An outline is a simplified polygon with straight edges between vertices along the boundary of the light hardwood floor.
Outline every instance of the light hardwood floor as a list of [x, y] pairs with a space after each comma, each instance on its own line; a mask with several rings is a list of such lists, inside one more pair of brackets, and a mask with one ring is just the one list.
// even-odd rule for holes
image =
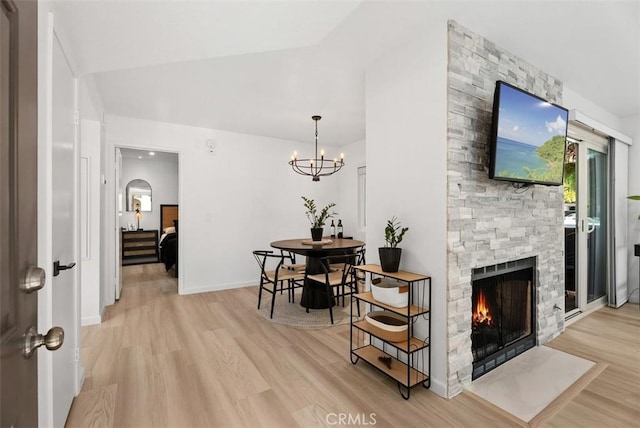
[[[176, 281], [165, 273], [161, 265], [139, 265], [124, 268], [125, 282], [121, 301], [105, 310], [103, 324], [82, 328], [82, 358], [87, 376], [81, 392], [75, 399], [66, 425], [70, 427], [249, 427], [344, 426], [349, 421], [353, 425], [384, 427], [501, 427], [521, 425], [510, 416], [466, 392], [447, 401], [422, 387], [413, 388], [410, 401], [401, 399], [395, 384], [361, 361], [354, 367], [349, 360], [349, 327], [345, 325], [322, 330], [299, 330], [271, 323], [256, 315], [257, 287], [253, 287], [178, 297]], [[582, 390], [565, 396], [531, 425], [555, 427], [637, 427], [640, 422], [640, 313], [637, 303], [617, 310], [605, 308], [573, 324], [548, 346], [601, 363], [604, 370]]]

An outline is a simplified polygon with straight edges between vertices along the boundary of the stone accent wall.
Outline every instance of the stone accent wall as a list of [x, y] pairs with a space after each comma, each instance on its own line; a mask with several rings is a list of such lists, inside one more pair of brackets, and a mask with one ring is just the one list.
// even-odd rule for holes
[[529, 257], [537, 257], [537, 341], [539, 345], [557, 336], [564, 328], [564, 314], [560, 308], [564, 308], [564, 275], [563, 186], [533, 186], [523, 191], [517, 191], [510, 183], [488, 179], [489, 151], [488, 140], [490, 135], [493, 99], [496, 81], [501, 80], [548, 100], [561, 105], [563, 87], [561, 82], [480, 36], [450, 20], [448, 31], [449, 50], [448, 73], [448, 251], [448, 316], [448, 395], [453, 396], [461, 392], [463, 385], [471, 382], [472, 364], [471, 339], [471, 269]]

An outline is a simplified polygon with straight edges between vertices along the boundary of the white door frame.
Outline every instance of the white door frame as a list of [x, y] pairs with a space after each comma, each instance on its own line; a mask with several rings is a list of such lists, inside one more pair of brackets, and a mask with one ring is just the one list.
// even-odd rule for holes
[[[576, 124], [614, 139], [617, 149], [609, 154], [610, 166], [609, 173], [614, 185], [610, 190], [610, 203], [614, 208], [615, 216], [611, 239], [615, 242], [615, 249], [610, 249], [612, 261], [609, 266], [611, 287], [609, 291], [610, 298], [615, 298], [615, 306], [619, 307], [628, 300], [628, 275], [627, 265], [633, 258], [633, 247], [628, 245], [627, 199], [628, 191], [628, 171], [629, 165], [627, 159], [628, 149], [633, 143], [633, 139], [617, 130], [577, 110], [569, 110], [569, 118], [570, 124]], [[573, 317], [572, 322], [581, 317]], [[615, 157], [612, 162], [611, 156]]]
[[121, 262], [122, 258], [120, 223], [120, 217], [122, 214], [122, 182], [121, 178], [122, 172], [122, 154], [119, 147], [114, 147], [115, 165], [115, 199], [114, 203], [116, 212], [114, 234], [115, 263], [114, 270], [115, 277], [114, 284], [115, 289], [114, 298], [116, 301], [120, 299], [122, 284], [122, 266]]
[[[608, 155], [608, 142], [598, 143], [584, 140], [577, 143], [578, 151], [578, 169], [578, 183], [576, 219], [577, 231], [576, 236], [577, 247], [576, 252], [577, 256], [576, 287], [577, 295], [578, 311], [584, 313], [592, 311], [606, 304], [608, 300], [609, 284], [605, 285], [606, 295], [588, 303], [587, 300], [588, 268], [589, 264], [588, 257], [587, 243], [591, 227], [596, 227], [591, 224], [593, 220], [587, 217], [588, 209], [588, 201], [586, 195], [588, 187], [588, 175], [587, 171], [588, 153], [589, 150], [596, 151], [600, 153]], [[609, 244], [611, 238], [608, 233], [610, 228], [607, 225], [607, 248], [611, 248]], [[607, 183], [610, 181], [610, 175], [607, 164]], [[612, 269], [609, 265], [609, 258], [607, 254], [607, 270]], [[609, 199], [607, 196], [607, 211], [610, 211], [608, 204]], [[605, 190], [609, 193], [609, 186], [607, 185]], [[609, 278], [608, 271], [606, 277], [608, 282]], [[608, 215], [608, 221], [611, 221]]]
[[[105, 168], [107, 174], [105, 191], [107, 204], [104, 208], [106, 213], [111, 213], [106, 215], [105, 234], [108, 238], [104, 248], [108, 255], [108, 267], [106, 275], [108, 279], [105, 283], [105, 306], [115, 303], [117, 280], [116, 272], [119, 268], [120, 260], [115, 259], [116, 250], [120, 228], [118, 208], [116, 202], [118, 195], [116, 169], [116, 148], [121, 148], [171, 153], [178, 154], [178, 205], [182, 206], [182, 198], [183, 156], [180, 149], [159, 146], [127, 144], [108, 140], [108, 120], [105, 120], [107, 132]], [[183, 259], [183, 242], [179, 240], [178, 245], [178, 264], [180, 268], [180, 274], [178, 278], [178, 294], [183, 294], [183, 288], [185, 273]]]
[[[53, 238], [53, 191], [52, 184], [53, 162], [53, 48], [56, 37], [53, 13], [39, 7], [38, 62], [38, 90], [39, 96], [38, 109], [38, 265], [45, 269], [47, 276], [47, 284], [38, 294], [38, 331], [46, 331], [52, 326], [53, 318], [52, 268], [53, 264], [52, 246]], [[52, 353], [38, 353], [38, 416], [39, 426], [45, 427], [54, 426], [54, 404], [53, 359]], [[75, 290], [72, 304], [75, 312], [73, 330], [66, 335], [64, 345], [80, 348], [80, 298], [79, 293], [80, 269], [73, 269], [69, 274], [74, 276]], [[84, 371], [80, 361], [76, 361], [73, 383], [75, 388], [74, 395], [79, 393], [84, 377]], [[76, 223], [73, 230], [79, 231], [79, 201], [80, 190], [76, 167], [76, 187], [73, 191], [76, 203], [74, 207]], [[76, 128], [74, 156], [79, 161], [78, 132]], [[76, 240], [75, 260], [79, 260], [79, 232], [72, 238]], [[78, 95], [77, 80], [75, 80], [74, 105], [78, 106]]]
[[[589, 303], [587, 302], [588, 272], [588, 257], [587, 244], [591, 220], [587, 217], [588, 209], [588, 175], [587, 171], [588, 151], [593, 150], [608, 155], [608, 140], [603, 133], [580, 122], [572, 121], [569, 125], [569, 132], [575, 140], [576, 150], [576, 172], [577, 176], [576, 189], [576, 244], [575, 252], [576, 256], [575, 287], [577, 295], [576, 308], [565, 313], [565, 318], [575, 320], [577, 315], [586, 314], [607, 304], [608, 300], [609, 284], [605, 285], [606, 295]], [[607, 282], [610, 278], [609, 272], [612, 268], [609, 255], [607, 255]], [[612, 236], [607, 236], [607, 251], [611, 251], [611, 244]], [[611, 179], [612, 175], [607, 164], [607, 184]], [[607, 212], [611, 212], [609, 204], [611, 198], [607, 197]], [[607, 186], [606, 191], [610, 193], [610, 186]], [[607, 221], [612, 222], [610, 214]], [[608, 233], [612, 229], [607, 225]]]

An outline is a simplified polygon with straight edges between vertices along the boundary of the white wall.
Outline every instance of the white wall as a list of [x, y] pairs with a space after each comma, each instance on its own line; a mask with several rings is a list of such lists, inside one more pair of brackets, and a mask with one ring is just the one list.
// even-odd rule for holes
[[81, 306], [81, 322], [83, 326], [100, 323], [105, 304], [101, 294], [101, 285], [103, 281], [103, 269], [104, 255], [102, 249], [101, 221], [102, 213], [102, 182], [101, 178], [103, 171], [102, 158], [103, 134], [102, 125], [103, 107], [101, 98], [96, 88], [93, 76], [84, 76], [78, 79], [78, 88], [80, 123], [80, 150], [81, 162], [87, 166], [86, 176], [80, 175], [81, 196], [80, 194], [81, 214], [80, 236], [81, 242], [81, 277], [80, 284]]
[[104, 110], [99, 92], [96, 85], [95, 80], [93, 75], [85, 75], [80, 78], [80, 89], [79, 93], [80, 105], [79, 107], [82, 118], [101, 122], [102, 120]]
[[571, 110], [575, 109], [595, 120], [610, 127], [611, 128], [620, 131], [621, 129], [621, 122], [619, 117], [605, 110], [592, 101], [585, 98], [564, 84], [563, 91], [563, 107]]
[[101, 280], [100, 285], [100, 291], [101, 307], [109, 306], [115, 302], [115, 277], [116, 273], [114, 268], [115, 258], [115, 229], [117, 226], [114, 220], [116, 207], [114, 203], [114, 196], [116, 181], [115, 177], [114, 148], [108, 144], [106, 137], [106, 125], [104, 122], [101, 131], [100, 172], [100, 203], [101, 207], [99, 215], [101, 228], [100, 232], [101, 252], [100, 275]]
[[[152, 212], [142, 212], [142, 216], [140, 220], [140, 227], [146, 230], [158, 230], [159, 236], [163, 233], [160, 229], [160, 204], [178, 204], [178, 156], [175, 154], [175, 160], [144, 159], [130, 158], [123, 158], [121, 175], [123, 188], [123, 195], [126, 199], [126, 186], [131, 180], [140, 179], [147, 181], [150, 185], [152, 190]], [[120, 220], [120, 226], [126, 228], [128, 224], [133, 224], [137, 226], [137, 220], [134, 216], [135, 213], [131, 211], [126, 211], [126, 202], [123, 201], [123, 214]]]
[[81, 295], [81, 319], [82, 325], [100, 324], [104, 307], [101, 303], [100, 286], [101, 241], [100, 236], [100, 150], [101, 126], [100, 122], [93, 120], [82, 120], [80, 130], [80, 147], [81, 165], [80, 182], [81, 190], [80, 194], [81, 216], [80, 234], [81, 238], [81, 279], [80, 283]]
[[[629, 245], [628, 270], [628, 287], [630, 295], [629, 301], [637, 303], [639, 300], [640, 288], [640, 267], [639, 258], [634, 256], [633, 245], [640, 243], [640, 221], [638, 217], [640, 214], [640, 201], [634, 201], [628, 200], [628, 223]], [[633, 138], [634, 143], [629, 149], [629, 155], [628, 159], [629, 169], [629, 182], [628, 187], [629, 195], [640, 195], [640, 168], [637, 167], [640, 165], [640, 116], [635, 116], [622, 119], [622, 131]]]
[[[446, 397], [447, 372], [446, 353], [447, 348], [446, 293], [446, 214], [447, 76], [447, 23], [441, 20], [428, 28], [413, 42], [391, 52], [368, 67], [366, 75], [366, 115], [367, 215], [367, 263], [379, 263], [377, 248], [384, 245], [384, 228], [387, 220], [395, 214], [409, 230], [400, 246], [403, 250], [400, 269], [431, 275], [433, 283], [431, 325], [432, 391]], [[425, 325], [418, 323], [418, 335], [426, 336]]]
[[336, 210], [339, 214], [337, 218], [342, 219], [344, 236], [350, 236], [356, 239], [366, 241], [366, 233], [365, 229], [360, 227], [358, 223], [358, 168], [366, 165], [365, 152], [365, 140], [340, 147], [341, 152], [345, 153], [345, 165], [337, 175], [339, 184], [339, 189], [337, 197], [337, 205]]
[[[338, 190], [337, 176], [323, 177], [319, 183], [293, 173], [287, 162], [295, 149], [301, 155], [313, 149], [313, 145], [209, 129], [111, 116], [106, 116], [108, 169], [109, 173], [107, 194], [113, 195], [107, 202], [106, 212], [115, 213], [115, 194], [113, 172], [113, 148], [117, 146], [179, 153], [180, 263], [179, 293], [187, 294], [256, 284], [258, 268], [251, 254], [253, 249], [268, 249], [270, 242], [281, 239], [310, 236], [309, 224], [304, 213], [302, 195], [314, 198], [319, 206], [336, 201]], [[215, 154], [209, 154], [205, 143], [209, 138], [216, 141]], [[114, 251], [114, 239], [109, 239], [109, 253]], [[105, 230], [113, 230], [114, 224], [112, 219]], [[327, 147], [329, 153], [339, 150]]]

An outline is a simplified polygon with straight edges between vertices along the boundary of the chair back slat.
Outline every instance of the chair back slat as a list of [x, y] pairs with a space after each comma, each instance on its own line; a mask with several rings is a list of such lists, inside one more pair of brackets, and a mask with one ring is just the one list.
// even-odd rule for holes
[[[276, 254], [272, 251], [268, 250], [254, 250], [253, 254], [260, 268], [263, 280], [270, 282], [277, 282], [280, 270], [284, 262], [284, 258], [282, 254]], [[274, 265], [276, 266], [271, 271], [270, 267]], [[269, 273], [273, 273], [273, 277], [269, 277]]]
[[296, 260], [283, 252], [277, 254], [270, 250], [254, 250], [252, 253], [260, 268], [260, 280], [258, 294], [258, 309], [260, 309], [263, 291], [271, 294], [270, 315], [272, 319], [274, 310], [277, 290], [281, 294], [285, 291], [287, 292], [289, 301], [291, 303], [295, 302], [295, 289], [303, 286], [302, 281], [304, 278], [304, 273], [295, 269], [285, 268], [284, 263], [288, 260]]

